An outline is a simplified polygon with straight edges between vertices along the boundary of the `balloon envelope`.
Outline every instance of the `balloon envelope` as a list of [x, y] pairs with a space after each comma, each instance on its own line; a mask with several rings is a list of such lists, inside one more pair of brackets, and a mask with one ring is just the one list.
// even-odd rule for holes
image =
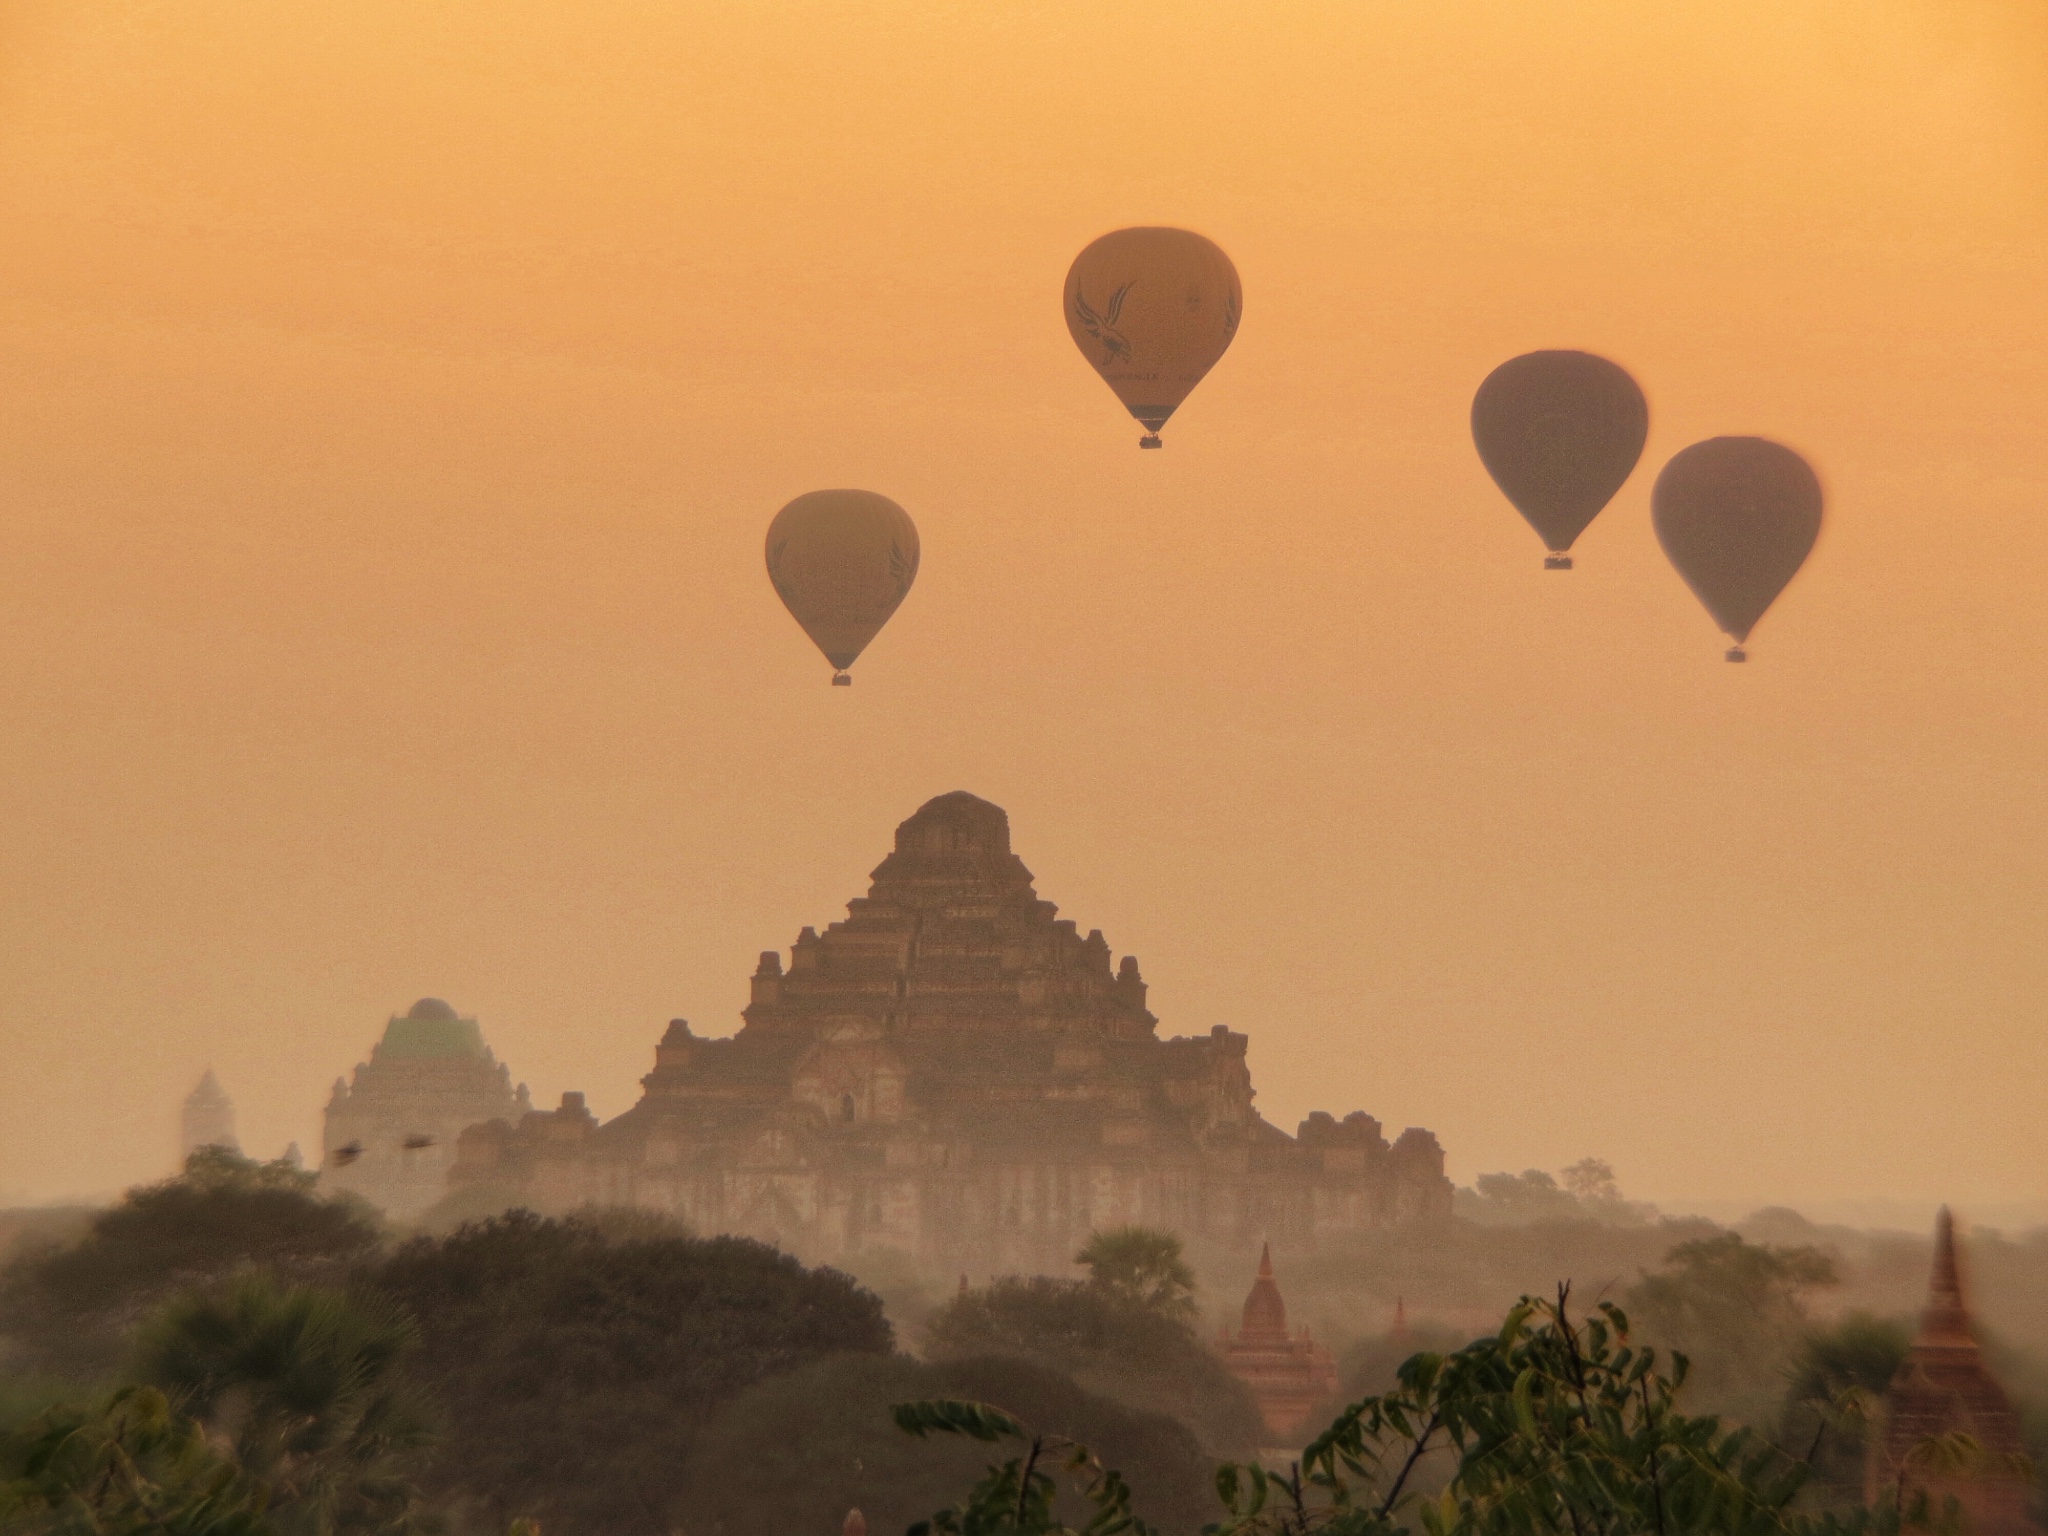
[[1162, 226], [1122, 229], [1100, 237], [1081, 252], [1068, 272], [1063, 299], [1066, 323], [1077, 346], [1127, 408], [1153, 435], [1144, 445], [1155, 446], [1159, 429], [1230, 346], [1242, 312], [1241, 286], [1234, 265], [1217, 245], [1196, 233]]
[[785, 606], [837, 671], [848, 669], [905, 598], [916, 576], [920, 555], [919, 534], [907, 513], [890, 499], [861, 489], [808, 492], [779, 511], [768, 530], [765, 553], [769, 578]]
[[1471, 421], [1475, 446], [1491, 477], [1556, 555], [1566, 551], [1626, 481], [1638, 461], [1647, 436], [1649, 408], [1632, 376], [1611, 361], [1582, 351], [1550, 350], [1527, 353], [1500, 365], [1482, 382], [1472, 402]]
[[1805, 561], [1817, 538], [1822, 519], [1823, 495], [1817, 476], [1802, 457], [1782, 445], [1757, 437], [1718, 437], [1694, 444], [1673, 457], [1659, 476], [1652, 495], [1654, 527], [1667, 556], [1719, 626], [1740, 644]]

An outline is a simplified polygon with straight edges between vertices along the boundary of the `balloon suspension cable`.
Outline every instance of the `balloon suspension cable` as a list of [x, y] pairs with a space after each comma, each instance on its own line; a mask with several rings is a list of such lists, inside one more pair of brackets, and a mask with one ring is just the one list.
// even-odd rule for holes
[[850, 675], [845, 670], [836, 670], [831, 680], [831, 687], [850, 687], [852, 682]]
[[1140, 449], [1159, 449], [1163, 447], [1162, 438], [1156, 433], [1149, 433], [1140, 438], [1139, 443]]
[[1568, 554], [1553, 552], [1545, 557], [1543, 569], [1548, 570], [1570, 570], [1574, 569], [1572, 557]]
[[1732, 663], [1744, 663], [1748, 660], [1745, 648], [1740, 643], [1729, 648], [1725, 655], [1725, 661]]

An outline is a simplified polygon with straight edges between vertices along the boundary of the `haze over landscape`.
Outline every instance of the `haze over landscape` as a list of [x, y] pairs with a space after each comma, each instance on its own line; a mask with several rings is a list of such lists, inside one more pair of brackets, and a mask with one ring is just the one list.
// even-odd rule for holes
[[[838, 918], [918, 805], [959, 788], [1004, 806], [1041, 895], [1142, 963], [1164, 1035], [1243, 1030], [1268, 1120], [1356, 1108], [1437, 1133], [1453, 1178], [1606, 1157], [1631, 1196], [1734, 1215], [1766, 1202], [1874, 1212], [1919, 1228], [1937, 1200], [2017, 1223], [2048, 1218], [2047, 608], [2048, 14], [2023, 0], [1264, 6], [508, 3], [96, 7], [0, 0], [0, 839], [0, 1204], [103, 1194], [171, 1171], [177, 1103], [209, 1063], [235, 1096], [250, 1151], [316, 1146], [325, 1091], [416, 996], [450, 998], [544, 1103], [582, 1089], [601, 1118], [631, 1107], [667, 1019], [731, 1032], [758, 953]], [[1109, 228], [1145, 222], [1198, 229], [1227, 248], [1244, 282], [1243, 329], [1152, 454], [1063, 334], [1059, 286], [1075, 251]], [[1506, 356], [1582, 346], [1625, 364], [1651, 403], [1643, 463], [1556, 576], [1473, 455], [1471, 392]], [[1687, 443], [1726, 432], [1779, 438], [1819, 469], [1829, 521], [1740, 668], [1658, 549], [1647, 507], [1655, 470]], [[924, 545], [916, 588], [841, 691], [763, 579], [760, 540], [777, 507], [817, 486], [870, 486], [909, 509]]]

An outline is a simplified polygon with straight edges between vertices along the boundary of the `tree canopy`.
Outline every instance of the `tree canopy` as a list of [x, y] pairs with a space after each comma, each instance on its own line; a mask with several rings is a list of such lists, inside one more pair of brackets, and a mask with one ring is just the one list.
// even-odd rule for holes
[[850, 1508], [861, 1508], [871, 1533], [894, 1533], [941, 1504], [980, 1473], [987, 1459], [981, 1448], [957, 1441], [922, 1445], [897, 1432], [889, 1416], [893, 1404], [930, 1397], [960, 1397], [1003, 1402], [1033, 1422], [1094, 1446], [1142, 1490], [1139, 1511], [1148, 1520], [1178, 1532], [1194, 1533], [1211, 1514], [1213, 1463], [1183, 1424], [1083, 1391], [1067, 1378], [1028, 1362], [996, 1357], [925, 1363], [899, 1356], [842, 1356], [760, 1382], [725, 1407], [694, 1447], [687, 1472], [690, 1536], [747, 1536], [763, 1531], [832, 1533]]
[[281, 1536], [327, 1536], [336, 1531], [399, 1531], [415, 1523], [418, 1499], [413, 1480], [428, 1438], [424, 1415], [398, 1381], [398, 1366], [415, 1341], [412, 1322], [381, 1297], [308, 1288], [282, 1289], [264, 1276], [248, 1276], [220, 1294], [195, 1292], [171, 1304], [142, 1331], [138, 1375], [163, 1390], [268, 1489], [267, 1516]]
[[1029, 1360], [1071, 1377], [1084, 1388], [1143, 1410], [1170, 1415], [1191, 1427], [1212, 1452], [1247, 1455], [1260, 1439], [1260, 1415], [1250, 1393], [1193, 1331], [1183, 1316], [1161, 1311], [1142, 1298], [1112, 1286], [1043, 1277], [1009, 1277], [959, 1295], [933, 1315], [926, 1328], [926, 1353], [939, 1360], [1003, 1354]]
[[1197, 1314], [1195, 1273], [1184, 1257], [1181, 1238], [1164, 1230], [1128, 1225], [1094, 1232], [1074, 1260], [1091, 1271], [1091, 1285], [1163, 1315], [1191, 1321]]
[[83, 1239], [73, 1247], [20, 1255], [0, 1277], [0, 1317], [8, 1353], [17, 1366], [92, 1380], [107, 1380], [125, 1361], [142, 1318], [182, 1291], [214, 1286], [234, 1275], [262, 1271], [285, 1282], [335, 1282], [372, 1253], [380, 1241], [379, 1230], [361, 1206], [319, 1198], [313, 1191], [314, 1177], [282, 1162], [259, 1164], [216, 1146], [194, 1151], [179, 1177], [135, 1189], [93, 1219]]
[[1782, 1372], [1808, 1330], [1805, 1298], [1812, 1289], [1837, 1283], [1833, 1262], [1817, 1248], [1748, 1244], [1739, 1234], [1728, 1232], [1674, 1246], [1660, 1271], [1646, 1276], [1624, 1295], [1624, 1304], [1645, 1337], [1686, 1354], [1697, 1363], [1688, 1401], [1703, 1410], [1729, 1413], [1752, 1425], [1771, 1425], [1783, 1391]]
[[534, 1517], [551, 1536], [663, 1535], [685, 1523], [683, 1470], [693, 1439], [734, 1396], [761, 1379], [841, 1352], [887, 1355], [894, 1341], [878, 1300], [835, 1270], [806, 1270], [796, 1259], [749, 1239], [651, 1235], [640, 1221], [615, 1241], [600, 1222], [516, 1213], [401, 1246], [373, 1275], [377, 1286], [417, 1318], [421, 1340], [407, 1371], [429, 1395], [440, 1419], [440, 1444], [427, 1484], [456, 1525], [502, 1533], [513, 1518]]
[[[1206, 1528], [1215, 1536], [1553, 1536], [1818, 1536], [1851, 1530], [1898, 1529], [1899, 1512], [1862, 1514], [1847, 1523], [1794, 1510], [1805, 1467], [1747, 1429], [1725, 1430], [1716, 1418], [1685, 1415], [1676, 1404], [1687, 1369], [1682, 1355], [1664, 1367], [1657, 1352], [1631, 1339], [1627, 1316], [1610, 1303], [1574, 1321], [1562, 1286], [1555, 1301], [1524, 1298], [1498, 1330], [1450, 1354], [1418, 1353], [1401, 1366], [1397, 1387], [1346, 1408], [1284, 1477], [1256, 1464], [1225, 1464], [1215, 1478], [1223, 1519]], [[1135, 1512], [1133, 1488], [1112, 1464], [1071, 1438], [1032, 1427], [1008, 1409], [968, 1400], [928, 1400], [898, 1406], [896, 1420], [909, 1433], [1013, 1446], [1017, 1454], [991, 1468], [965, 1497], [911, 1530], [914, 1536], [1124, 1536], [1151, 1536]], [[1088, 1516], [1078, 1528], [1063, 1523], [1057, 1498], [1060, 1473], [1066, 1473]], [[1418, 1471], [1432, 1457], [1442, 1465], [1436, 1492], [1425, 1492]]]

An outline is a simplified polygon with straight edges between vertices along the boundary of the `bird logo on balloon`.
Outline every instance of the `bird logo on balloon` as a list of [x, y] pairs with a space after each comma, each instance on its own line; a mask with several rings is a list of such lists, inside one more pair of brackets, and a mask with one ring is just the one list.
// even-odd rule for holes
[[1104, 314], [1099, 316], [1077, 289], [1074, 300], [1077, 317], [1088, 333], [1102, 344], [1106, 363], [1128, 361], [1132, 354], [1131, 344], [1117, 327], [1126, 298], [1136, 279], [1119, 286], [1111, 295]]

